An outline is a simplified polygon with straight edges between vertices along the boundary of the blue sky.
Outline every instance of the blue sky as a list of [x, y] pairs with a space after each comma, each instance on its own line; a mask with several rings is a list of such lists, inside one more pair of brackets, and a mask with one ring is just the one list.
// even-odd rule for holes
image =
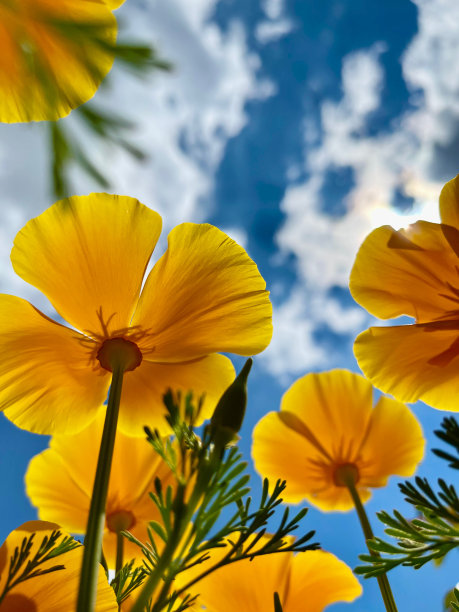
[[[221, 227], [248, 249], [267, 281], [273, 299], [275, 333], [269, 350], [257, 357], [250, 383], [249, 409], [240, 444], [249, 458], [251, 430], [264, 413], [277, 409], [283, 392], [297, 376], [338, 366], [358, 370], [351, 349], [356, 334], [374, 322], [350, 297], [347, 287], [349, 271], [359, 245], [370, 229], [386, 223], [399, 227], [420, 218], [438, 220], [437, 198], [442, 184], [458, 172], [459, 120], [459, 5], [453, 0], [321, 0], [206, 0], [155, 2], [128, 0], [118, 12], [124, 33], [157, 44], [163, 56], [176, 65], [171, 75], [157, 73], [141, 81], [116, 66], [94, 101], [135, 120], [137, 127], [131, 138], [150, 155], [145, 164], [138, 164], [121, 151], [86, 136], [87, 149], [112, 180], [112, 192], [135, 196], [162, 214], [166, 231], [181, 221], [209, 221]], [[0, 291], [23, 296], [51, 314], [47, 301], [13, 274], [8, 255], [15, 233], [29, 219], [53, 203], [48, 184], [46, 132], [43, 125], [0, 126], [2, 205], [0, 216]], [[0, 422], [0, 468], [4, 484], [4, 502], [0, 507], [1, 536], [35, 515], [24, 496], [22, 481], [29, 458], [46, 446], [47, 439], [20, 431], [3, 418]], [[390, 575], [399, 608], [408, 612], [420, 608], [412, 600], [421, 589], [424, 610], [440, 609], [442, 597], [458, 578], [450, 558], [441, 569], [403, 570]], [[365, 547], [354, 514], [323, 515], [311, 509], [304, 530], [315, 529], [322, 545], [354, 567]], [[375, 581], [364, 582], [365, 594], [354, 604], [329, 608], [365, 612], [382, 609]], [[369, 514], [401, 505], [394, 478], [387, 489], [376, 491], [367, 507]], [[420, 403], [414, 407], [432, 448], [432, 432], [444, 415]], [[443, 464], [428, 451], [419, 473], [433, 478]], [[78, 193], [88, 193], [97, 188], [75, 170], [73, 177]], [[71, 115], [66, 124], [77, 126]]]

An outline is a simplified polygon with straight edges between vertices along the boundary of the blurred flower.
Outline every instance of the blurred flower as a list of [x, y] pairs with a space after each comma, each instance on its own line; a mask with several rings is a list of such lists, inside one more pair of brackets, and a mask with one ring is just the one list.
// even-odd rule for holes
[[123, 4], [125, 0], [105, 0], [106, 3], [111, 10], [114, 10], [118, 8]]
[[424, 445], [421, 428], [416, 418], [404, 404], [383, 396], [372, 409], [372, 385], [360, 375], [344, 370], [335, 370], [318, 374], [308, 374], [294, 383], [283, 396], [280, 412], [270, 412], [254, 428], [252, 453], [257, 471], [264, 477], [287, 480], [287, 487], [283, 495], [285, 502], [296, 503], [305, 499], [322, 510], [329, 511], [337, 510], [346, 511], [354, 507], [351, 495], [338, 476], [343, 467], [354, 475], [355, 485], [363, 502], [371, 496], [370, 488], [385, 486], [390, 475], [411, 476], [423, 457]]
[[415, 324], [386, 327], [373, 327], [358, 336], [354, 349], [359, 365], [365, 374], [377, 387], [403, 401], [414, 402], [420, 399], [438, 409], [458, 411], [457, 389], [459, 384], [459, 176], [445, 184], [440, 196], [440, 208], [441, 224], [419, 221], [405, 229], [395, 230], [389, 226], [383, 226], [373, 231], [364, 241], [358, 253], [350, 278], [350, 290], [355, 300], [375, 316], [386, 319], [407, 315], [415, 319]]
[[131, 370], [124, 374], [119, 421], [119, 428], [129, 435], [143, 435], [142, 425], [167, 431], [162, 396], [167, 388], [207, 394], [202, 411], [202, 419], [211, 415], [217, 401], [234, 377], [234, 369], [229, 359], [216, 351], [250, 355], [260, 352], [269, 344], [272, 331], [269, 294], [255, 264], [243, 249], [217, 228], [207, 224], [184, 223], [170, 231], [168, 248], [149, 274], [139, 297], [146, 267], [161, 230], [161, 216], [132, 198], [102, 194], [94, 194], [60, 201], [26, 224], [16, 237], [11, 258], [16, 273], [44, 293], [61, 316], [82, 333], [56, 323], [41, 313], [28, 302], [14, 296], [0, 295], [0, 407], [8, 418], [21, 427], [39, 433], [76, 433], [88, 425], [103, 408], [111, 378], [108, 355], [112, 349], [131, 352]]
[[[208, 612], [233, 612], [237, 610], [244, 612], [274, 611], [274, 592], [278, 593], [284, 612], [320, 612], [333, 603], [341, 601], [351, 602], [362, 594], [362, 588], [349, 567], [331, 553], [318, 550], [293, 554], [289, 552], [268, 554], [250, 559], [234, 562], [219, 569], [200, 580], [193, 588], [199, 595], [193, 610], [201, 610], [202, 604]], [[210, 561], [203, 564], [213, 563], [228, 551], [224, 548], [214, 550]], [[269, 539], [264, 535], [255, 548], [261, 548]], [[203, 568], [201, 563], [194, 571], [195, 574], [201, 573]], [[181, 579], [187, 579], [191, 573], [187, 570]]]
[[[0, 611], [5, 612], [68, 612], [76, 609], [77, 596], [83, 547], [79, 546], [45, 561], [36, 566], [41, 573], [21, 581], [17, 580], [27, 572], [25, 564], [39, 554], [39, 549], [45, 537], [52, 538], [53, 531], [59, 530], [61, 534], [52, 550], [57, 547], [68, 534], [61, 531], [58, 525], [42, 521], [30, 521], [11, 532], [0, 549]], [[100, 566], [97, 589], [97, 602], [95, 608], [95, 612], [116, 612], [118, 608], [114, 592], [109, 585], [102, 566]], [[25, 560], [20, 566], [13, 579], [8, 583], [15, 550], [20, 551], [23, 545], [33, 534], [33, 538], [29, 553]], [[64, 567], [51, 571], [50, 569], [60, 565]]]
[[103, 0], [0, 0], [0, 121], [9, 123], [48, 120], [54, 120], [68, 115], [70, 111], [88, 100], [94, 95], [113, 63], [117, 29], [116, 20], [110, 9]]
[[[32, 504], [38, 509], [39, 518], [60, 524], [68, 532], [85, 534], [104, 420], [102, 414], [79, 434], [52, 436], [49, 448], [31, 459], [25, 478], [26, 491]], [[148, 493], [155, 490], [154, 481], [159, 478], [165, 491], [169, 485], [174, 487], [175, 479], [170, 469], [145, 439], [129, 437], [117, 431], [107, 501], [103, 549], [109, 568], [115, 569], [117, 538], [117, 532], [127, 530], [143, 543], [148, 541], [147, 526], [150, 520], [162, 521], [158, 510]], [[142, 556], [138, 546], [124, 538], [124, 557], [126, 561]]]

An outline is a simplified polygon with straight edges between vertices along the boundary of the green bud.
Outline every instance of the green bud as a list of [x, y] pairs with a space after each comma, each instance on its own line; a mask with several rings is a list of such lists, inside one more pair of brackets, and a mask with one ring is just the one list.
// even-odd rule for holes
[[210, 423], [211, 434], [213, 441], [217, 444], [227, 445], [236, 438], [244, 419], [247, 400], [247, 381], [253, 360], [249, 358], [234, 381], [225, 391], [221, 397], [216, 407]]

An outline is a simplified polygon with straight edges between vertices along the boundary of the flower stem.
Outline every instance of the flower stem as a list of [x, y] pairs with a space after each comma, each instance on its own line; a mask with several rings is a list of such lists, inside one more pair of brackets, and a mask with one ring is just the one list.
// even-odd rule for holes
[[121, 362], [113, 369], [113, 373], [99, 455], [90, 508], [84, 545], [83, 559], [80, 580], [77, 608], [77, 612], [93, 612], [96, 600], [96, 595], [105, 519], [105, 508], [118, 419], [124, 368]]
[[[379, 554], [371, 550], [368, 546], [368, 540], [373, 539], [374, 535], [367, 515], [355, 485], [355, 481], [353, 477], [346, 479], [346, 484], [353, 500], [369, 551], [372, 556], [379, 557]], [[376, 577], [380, 589], [383, 601], [387, 612], [397, 612], [397, 608], [391, 589], [386, 573]]]

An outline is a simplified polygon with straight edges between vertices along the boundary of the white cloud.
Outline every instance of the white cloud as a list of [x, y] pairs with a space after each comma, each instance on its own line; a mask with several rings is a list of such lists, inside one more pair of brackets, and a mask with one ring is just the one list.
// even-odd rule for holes
[[288, 19], [281, 19], [274, 21], [263, 21], [256, 25], [255, 34], [258, 41], [262, 44], [267, 44], [276, 41], [285, 36], [293, 30], [294, 26], [292, 21]]
[[267, 17], [272, 20], [280, 19], [285, 10], [285, 0], [262, 0], [262, 9]]

